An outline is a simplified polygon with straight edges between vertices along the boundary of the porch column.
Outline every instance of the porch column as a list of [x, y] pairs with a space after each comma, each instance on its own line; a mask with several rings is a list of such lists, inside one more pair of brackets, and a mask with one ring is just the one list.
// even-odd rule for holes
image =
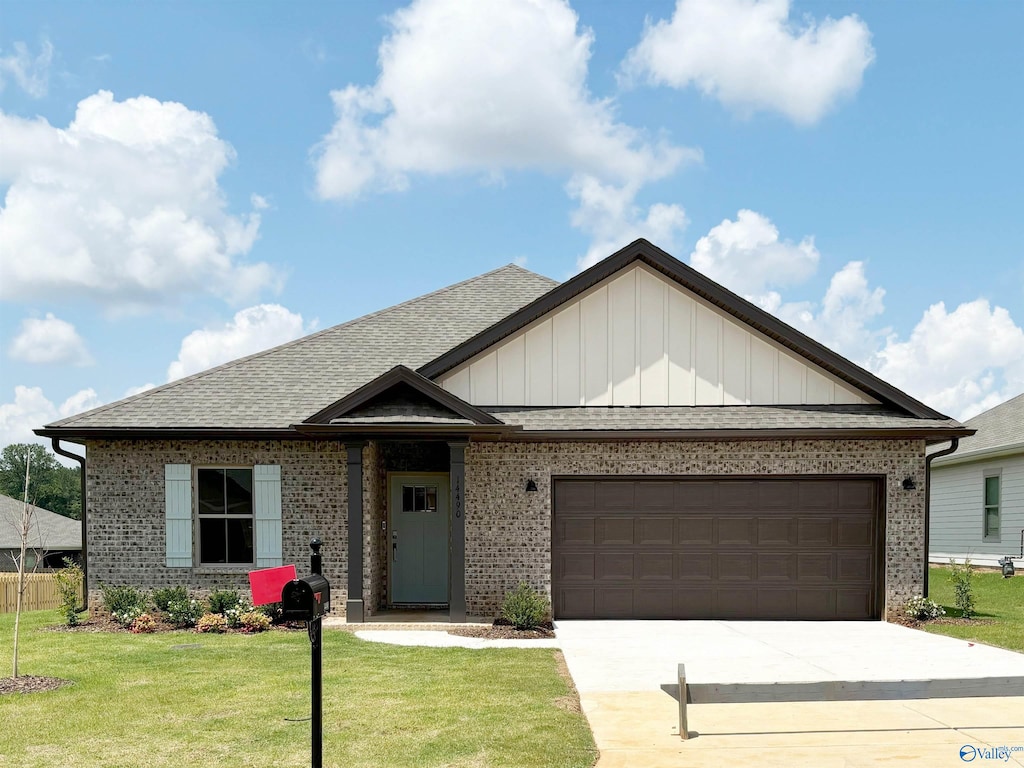
[[451, 510], [451, 549], [449, 605], [450, 622], [466, 622], [465, 566], [465, 516], [464, 512], [465, 482], [465, 449], [468, 442], [450, 442], [450, 488]]
[[348, 530], [348, 548], [346, 622], [364, 622], [364, 614], [362, 574], [363, 568], [363, 508], [362, 455], [364, 442], [346, 443], [347, 456]]

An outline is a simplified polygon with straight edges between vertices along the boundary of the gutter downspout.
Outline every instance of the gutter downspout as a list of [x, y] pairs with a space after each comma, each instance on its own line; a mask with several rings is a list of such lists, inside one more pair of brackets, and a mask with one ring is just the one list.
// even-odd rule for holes
[[954, 453], [957, 449], [959, 444], [959, 438], [951, 438], [951, 445], [947, 448], [926, 456], [925, 493], [924, 550], [923, 583], [923, 597], [929, 597], [929, 555], [930, 521], [931, 470], [931, 463], [934, 459]]
[[83, 611], [88, 610], [89, 593], [88, 588], [88, 560], [87, 537], [87, 512], [86, 489], [86, 457], [64, 450], [60, 444], [60, 438], [54, 437], [50, 440], [55, 453], [76, 461], [80, 464], [80, 478], [82, 542], [83, 600], [83, 604], [78, 610]]

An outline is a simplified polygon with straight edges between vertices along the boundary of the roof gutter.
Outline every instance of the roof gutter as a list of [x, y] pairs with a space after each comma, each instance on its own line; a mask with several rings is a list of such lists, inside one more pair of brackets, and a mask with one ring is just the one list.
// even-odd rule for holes
[[83, 604], [76, 610], [83, 611], [88, 609], [89, 592], [88, 587], [88, 561], [87, 538], [87, 509], [86, 486], [86, 457], [68, 451], [62, 448], [58, 437], [52, 437], [51, 442], [54, 452], [62, 456], [72, 459], [80, 464], [80, 507], [82, 534], [81, 549], [83, 580]]
[[959, 444], [959, 437], [954, 437], [951, 441], [951, 445], [947, 448], [926, 456], [925, 491], [924, 547], [923, 566], [923, 597], [929, 597], [929, 575], [930, 513], [931, 477], [931, 464], [934, 459], [954, 453], [957, 449]]

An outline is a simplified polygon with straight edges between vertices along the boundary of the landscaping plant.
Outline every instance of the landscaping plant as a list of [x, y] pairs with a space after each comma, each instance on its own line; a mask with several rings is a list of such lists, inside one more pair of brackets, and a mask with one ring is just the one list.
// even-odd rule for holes
[[64, 558], [64, 567], [54, 573], [60, 604], [58, 611], [63, 622], [68, 626], [76, 626], [79, 622], [78, 610], [79, 596], [83, 581], [83, 572], [80, 566], [73, 560], [69, 558]]
[[907, 601], [905, 608], [905, 612], [907, 616], [918, 620], [925, 621], [938, 618], [945, 615], [945, 611], [939, 604], [932, 600], [921, 596], [917, 596]]
[[178, 628], [189, 628], [194, 627], [205, 612], [205, 608], [201, 602], [193, 598], [188, 597], [187, 593], [182, 596], [175, 597], [168, 604], [164, 612], [167, 622]]
[[550, 606], [547, 598], [532, 588], [525, 582], [520, 582], [516, 588], [507, 593], [504, 599], [501, 611], [502, 617], [508, 621], [517, 629], [523, 630], [537, 628], [549, 614]]
[[188, 593], [185, 586], [175, 586], [173, 587], [165, 587], [152, 590], [150, 597], [155, 608], [160, 611], [166, 613], [169, 609], [170, 604], [175, 601], [188, 600]]
[[200, 618], [196, 624], [196, 631], [203, 633], [222, 633], [228, 628], [227, 621], [223, 615], [216, 613], [206, 613]]
[[242, 603], [242, 598], [238, 591], [234, 590], [215, 590], [210, 595], [208, 599], [210, 613], [226, 615], [228, 611], [237, 607]]
[[148, 600], [146, 594], [140, 590], [130, 586], [113, 586], [101, 584], [100, 588], [104, 607], [115, 621], [126, 627], [130, 627], [137, 617], [145, 612]]
[[130, 631], [135, 634], [152, 633], [158, 629], [156, 621], [153, 616], [148, 613], [142, 613], [131, 623]]
[[950, 579], [953, 583], [955, 604], [964, 619], [971, 619], [976, 613], [972, 583], [973, 567], [968, 557], [962, 564], [957, 564], [955, 560], [950, 559]]
[[241, 614], [238, 618], [238, 626], [243, 632], [254, 633], [265, 631], [270, 628], [271, 620], [267, 615], [259, 611], [251, 610]]

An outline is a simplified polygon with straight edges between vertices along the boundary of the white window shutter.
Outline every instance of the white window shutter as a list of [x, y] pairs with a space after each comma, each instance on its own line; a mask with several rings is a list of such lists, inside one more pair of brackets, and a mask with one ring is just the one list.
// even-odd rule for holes
[[275, 567], [283, 565], [281, 507], [281, 474], [279, 465], [255, 465], [253, 473], [253, 507], [255, 528], [256, 562], [257, 568]]
[[193, 530], [192, 507], [192, 479], [191, 464], [166, 464], [165, 469], [165, 515], [166, 567], [193, 567], [192, 551]]

